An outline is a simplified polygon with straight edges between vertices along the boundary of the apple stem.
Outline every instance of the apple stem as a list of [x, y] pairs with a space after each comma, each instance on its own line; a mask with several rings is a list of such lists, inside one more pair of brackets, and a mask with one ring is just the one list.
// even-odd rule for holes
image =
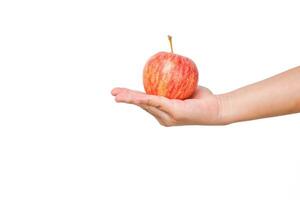
[[173, 54], [173, 49], [172, 40], [172, 36], [168, 35], [169, 44], [170, 44], [171, 51]]

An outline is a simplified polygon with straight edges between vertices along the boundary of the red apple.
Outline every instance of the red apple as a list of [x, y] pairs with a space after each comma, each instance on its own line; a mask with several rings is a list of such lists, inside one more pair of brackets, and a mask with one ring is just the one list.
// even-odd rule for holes
[[169, 36], [169, 40], [171, 48], [171, 52], [160, 52], [152, 56], [147, 62], [144, 68], [143, 74], [143, 78], [144, 88], [147, 94], [163, 96], [172, 99], [186, 99], [190, 97], [195, 91], [197, 87], [198, 83], [198, 72], [196, 64], [190, 59], [186, 57], [173, 53], [172, 40], [171, 36]]

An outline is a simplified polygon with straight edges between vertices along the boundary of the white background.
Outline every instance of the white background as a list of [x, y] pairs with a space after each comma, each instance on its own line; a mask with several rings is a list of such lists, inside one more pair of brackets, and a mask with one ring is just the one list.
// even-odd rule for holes
[[175, 52], [190, 57], [197, 63], [200, 75], [199, 83], [209, 88], [216, 93], [224, 93], [268, 77], [300, 64], [299, 49], [300, 44], [299, 5], [296, 1], [233, 1], [193, 1], [189, 0], [179, 1], [135, 1], [131, 0], [83, 1], [54, 0], [50, 1], [0, 1], [0, 200], [19, 199], [63, 199], [140, 200], [211, 199], [250, 200], [283, 199], [300, 200], [300, 118], [298, 114], [216, 127], [202, 126], [191, 126], [166, 128], [161, 126], [148, 114], [133, 106], [115, 103], [110, 91], [115, 85], [142, 90], [142, 70], [147, 58], [159, 51], [169, 51], [167, 35], [172, 34]]

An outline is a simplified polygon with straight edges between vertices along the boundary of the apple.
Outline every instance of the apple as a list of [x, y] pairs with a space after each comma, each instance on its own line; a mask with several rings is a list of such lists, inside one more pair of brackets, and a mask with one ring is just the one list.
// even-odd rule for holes
[[196, 64], [189, 58], [173, 53], [172, 38], [171, 36], [168, 36], [169, 41], [171, 49], [171, 52], [159, 52], [154, 55], [149, 59], [145, 65], [143, 72], [143, 80], [144, 88], [147, 94], [162, 96], [166, 97], [170, 99], [179, 99], [183, 100], [191, 97], [197, 88], [198, 82], [198, 70]]

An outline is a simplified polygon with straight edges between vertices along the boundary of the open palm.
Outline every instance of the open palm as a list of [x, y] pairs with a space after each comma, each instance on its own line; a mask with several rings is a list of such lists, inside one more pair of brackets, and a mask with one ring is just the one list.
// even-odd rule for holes
[[219, 112], [220, 109], [218, 97], [212, 93], [209, 89], [199, 86], [192, 97], [188, 99], [184, 100], [170, 99], [160, 96], [150, 95], [145, 94], [145, 93], [124, 88], [115, 88], [112, 90], [112, 94], [115, 98], [116, 102], [119, 102], [133, 104], [140, 107], [155, 117], [161, 125], [165, 126], [203, 124], [204, 125], [219, 124], [220, 119]]

